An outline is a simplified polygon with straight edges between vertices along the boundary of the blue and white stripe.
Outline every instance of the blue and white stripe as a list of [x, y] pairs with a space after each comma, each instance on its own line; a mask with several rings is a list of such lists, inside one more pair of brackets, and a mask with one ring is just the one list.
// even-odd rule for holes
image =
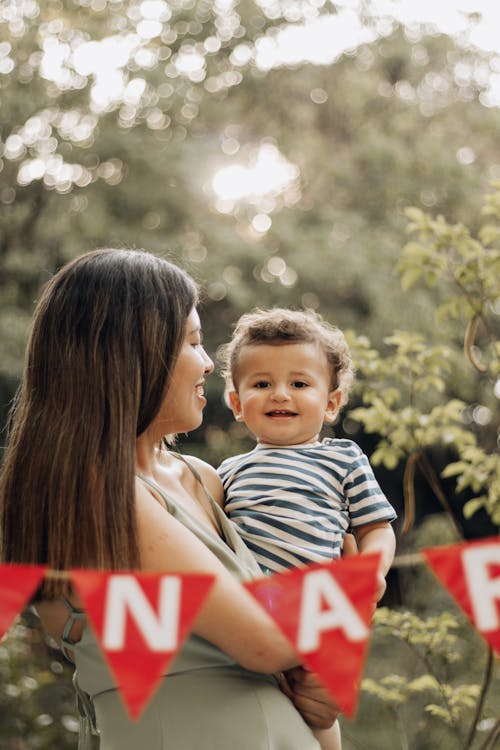
[[305, 446], [273, 447], [259, 445], [251, 452], [226, 459], [220, 466], [219, 471], [225, 490], [225, 510], [237, 527], [240, 534], [265, 572], [276, 572], [317, 562], [323, 562], [340, 556], [343, 537], [348, 528], [383, 521], [394, 521], [396, 514], [381, 489], [366, 456], [352, 440], [326, 439], [322, 442]]

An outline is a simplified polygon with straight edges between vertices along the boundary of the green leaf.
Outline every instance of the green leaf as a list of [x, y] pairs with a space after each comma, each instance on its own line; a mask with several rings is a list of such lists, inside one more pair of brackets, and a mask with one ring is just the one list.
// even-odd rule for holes
[[439, 690], [439, 682], [434, 676], [429, 674], [425, 674], [411, 681], [408, 685], [409, 689], [413, 692], [421, 692], [431, 690]]
[[403, 290], [406, 291], [412, 287], [422, 276], [422, 268], [412, 268], [407, 270], [402, 274], [400, 282]]
[[463, 507], [463, 512], [464, 518], [469, 519], [479, 510], [484, 507], [485, 503], [484, 498], [475, 498], [466, 502]]

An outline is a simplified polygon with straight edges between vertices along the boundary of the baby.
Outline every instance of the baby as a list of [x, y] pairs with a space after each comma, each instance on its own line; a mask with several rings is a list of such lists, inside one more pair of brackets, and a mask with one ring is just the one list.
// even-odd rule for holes
[[[340, 557], [346, 533], [353, 532], [360, 553], [380, 552], [376, 600], [381, 599], [386, 587], [385, 578], [394, 557], [395, 537], [391, 525], [397, 516], [377, 482], [367, 458], [356, 443], [351, 440], [319, 437], [323, 425], [333, 423], [346, 400], [354, 376], [349, 350], [343, 333], [310, 311], [297, 311], [275, 308], [270, 310], [257, 310], [242, 316], [236, 326], [231, 341], [222, 348], [227, 399], [237, 421], [244, 422], [258, 442], [253, 451], [225, 459], [218, 469], [225, 491], [225, 510], [238, 527], [241, 536], [253, 552], [263, 571], [268, 574]], [[315, 733], [324, 750], [340, 750], [340, 734], [337, 721], [332, 730], [319, 730]]]

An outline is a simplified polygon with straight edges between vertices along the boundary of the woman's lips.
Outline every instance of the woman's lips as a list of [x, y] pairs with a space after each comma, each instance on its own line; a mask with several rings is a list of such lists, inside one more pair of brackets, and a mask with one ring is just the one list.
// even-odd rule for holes
[[198, 383], [195, 387], [195, 392], [197, 396], [201, 398], [205, 398], [205, 384], [203, 381], [202, 383]]

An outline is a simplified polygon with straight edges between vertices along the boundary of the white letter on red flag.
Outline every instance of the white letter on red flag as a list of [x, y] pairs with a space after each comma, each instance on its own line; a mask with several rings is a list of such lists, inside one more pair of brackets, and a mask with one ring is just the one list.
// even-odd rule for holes
[[160, 579], [158, 598], [158, 613], [153, 608], [135, 576], [131, 575], [112, 576], [108, 583], [106, 615], [103, 630], [102, 645], [107, 651], [124, 649], [127, 613], [132, 617], [152, 651], [172, 651], [176, 648], [178, 639], [178, 624], [180, 605], [181, 584], [179, 577], [165, 576]]
[[316, 673], [339, 707], [346, 715], [352, 716], [355, 711], [361, 676], [367, 649], [376, 588], [376, 578], [379, 561], [379, 554], [367, 554], [343, 558], [323, 565], [314, 565], [250, 582], [246, 586], [272, 617], [303, 658], [304, 663]]
[[[369, 631], [342, 590], [327, 570], [318, 570], [310, 573], [304, 578], [302, 603], [301, 607], [297, 643], [298, 652], [305, 653], [318, 650], [320, 643], [320, 633], [336, 628], [342, 628], [346, 636], [353, 641], [367, 639]], [[324, 609], [324, 602], [328, 605], [330, 609]]]
[[423, 554], [435, 575], [455, 599], [477, 629], [496, 652], [500, 655], [500, 541], [497, 537], [468, 543], [461, 543], [424, 550]]
[[500, 574], [500, 543], [477, 547], [472, 545], [465, 549], [463, 555], [464, 571], [472, 606], [472, 613], [478, 629], [484, 633], [499, 629], [500, 575], [492, 578], [492, 567], [495, 566]]
[[213, 575], [191, 574], [182, 575], [143, 573], [117, 573], [80, 570], [72, 572], [72, 578], [107, 662], [118, 686], [125, 705], [132, 718], [138, 718], [179, 650], [214, 580]]

